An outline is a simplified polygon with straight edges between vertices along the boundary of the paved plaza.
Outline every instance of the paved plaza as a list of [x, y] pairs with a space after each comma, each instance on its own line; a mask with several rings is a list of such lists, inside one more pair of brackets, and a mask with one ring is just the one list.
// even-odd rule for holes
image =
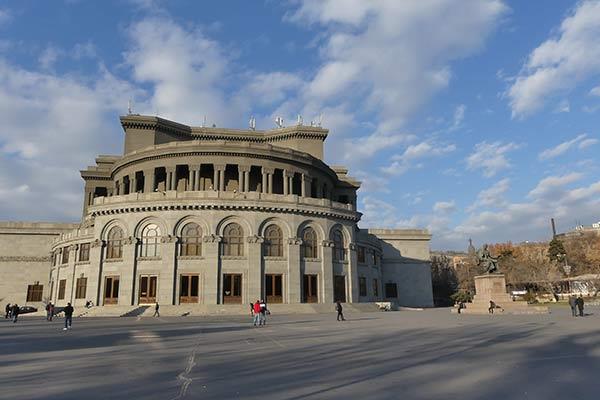
[[62, 332], [62, 318], [50, 323], [36, 317], [24, 317], [15, 325], [5, 320], [0, 321], [0, 399], [220, 399], [235, 398], [258, 399], [544, 399], [597, 399], [600, 395], [600, 308], [590, 307], [586, 318], [571, 318], [569, 308], [555, 307], [550, 315], [512, 316], [493, 316], [453, 315], [446, 309], [412, 311], [348, 314], [346, 322], [335, 322], [335, 314], [271, 316], [267, 328], [253, 328], [249, 317], [101, 318], [75, 318], [72, 331]]

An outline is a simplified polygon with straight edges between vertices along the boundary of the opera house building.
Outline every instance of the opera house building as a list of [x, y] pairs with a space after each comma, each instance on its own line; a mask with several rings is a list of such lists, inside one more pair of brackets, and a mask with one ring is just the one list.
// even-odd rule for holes
[[433, 306], [429, 257], [429, 232], [417, 229], [359, 229], [361, 214], [357, 209], [357, 191], [361, 185], [342, 167], [327, 165], [323, 160], [323, 146], [329, 131], [318, 126], [297, 125], [262, 131], [189, 126], [157, 117], [130, 114], [120, 118], [124, 133], [124, 155], [100, 155], [94, 165], [80, 171], [84, 183], [82, 220], [76, 224], [11, 222], [0, 222], [0, 297], [4, 303], [41, 305], [49, 300], [59, 306], [70, 302], [79, 308], [89, 301], [100, 306], [132, 306], [158, 303], [171, 306], [247, 304], [261, 298], [272, 304], [319, 303], [330, 304], [337, 300], [350, 303], [390, 301], [400, 306]]

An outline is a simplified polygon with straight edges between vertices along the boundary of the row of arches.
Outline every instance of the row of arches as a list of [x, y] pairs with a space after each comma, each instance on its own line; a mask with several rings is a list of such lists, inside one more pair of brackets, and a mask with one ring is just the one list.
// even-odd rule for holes
[[[188, 220], [177, 229], [175, 239], [178, 245], [178, 255], [185, 257], [202, 256], [202, 244], [207, 232], [199, 222]], [[244, 256], [246, 240], [249, 234], [238, 221], [227, 221], [222, 227], [220, 238], [220, 256]], [[139, 247], [138, 255], [142, 257], [160, 257], [160, 247], [161, 239], [164, 235], [164, 229], [152, 219], [146, 219], [136, 228]], [[265, 223], [262, 230], [263, 255], [267, 257], [284, 257], [285, 236], [281, 226], [282, 221], [272, 220]], [[105, 230], [106, 252], [106, 259], [118, 259], [122, 257], [123, 249], [127, 236], [123, 225], [116, 221], [111, 221]], [[317, 233], [317, 226], [309, 221], [301, 225], [298, 237], [300, 241], [302, 258], [319, 258], [319, 238], [325, 238]], [[341, 262], [346, 260], [347, 244], [345, 229], [340, 225], [336, 225], [330, 230], [329, 239], [332, 243], [334, 261]]]

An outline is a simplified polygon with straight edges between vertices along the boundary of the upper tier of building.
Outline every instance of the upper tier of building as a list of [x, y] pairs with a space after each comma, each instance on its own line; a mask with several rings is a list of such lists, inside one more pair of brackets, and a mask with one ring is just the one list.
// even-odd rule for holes
[[253, 192], [265, 194], [295, 195], [306, 198], [327, 199], [337, 203], [349, 204], [355, 211], [356, 203], [356, 192], [361, 183], [347, 175], [348, 171], [345, 167], [331, 167], [323, 162], [323, 143], [328, 131], [319, 127], [298, 125], [293, 127], [264, 131], [195, 127], [191, 127], [156, 117], [133, 115], [128, 115], [120, 118], [125, 132], [125, 148], [123, 156], [98, 156], [96, 164], [80, 172], [85, 184], [84, 216], [96, 197], [122, 196], [136, 193], [208, 191], [246, 193]]

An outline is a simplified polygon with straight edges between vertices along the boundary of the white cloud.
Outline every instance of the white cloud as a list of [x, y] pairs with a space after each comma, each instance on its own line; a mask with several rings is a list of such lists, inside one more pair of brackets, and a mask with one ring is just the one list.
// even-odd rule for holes
[[596, 96], [600, 96], [600, 86], [598, 86], [593, 88], [592, 88], [589, 93], [591, 95]]
[[11, 12], [5, 9], [0, 9], [0, 27], [3, 25], [7, 24], [12, 19], [12, 15]]
[[[121, 151], [122, 132], [117, 119], [118, 113], [125, 111], [128, 95], [137, 91], [126, 82], [122, 81], [100, 66], [94, 77], [78, 78], [74, 76], [27, 70], [0, 59], [0, 112], [3, 116], [3, 123], [0, 129], [0, 219], [36, 219], [73, 220], [80, 216], [82, 196], [82, 182], [77, 171], [92, 162], [97, 153], [117, 153]], [[39, 199], [44, 199], [43, 208]]]
[[581, 134], [568, 141], [563, 142], [556, 146], [552, 148], [547, 149], [541, 152], [537, 157], [541, 160], [545, 160], [553, 158], [563, 154], [572, 148], [576, 146], [580, 149], [583, 149], [592, 145], [596, 143], [598, 139], [586, 139], [588, 134]]
[[556, 113], [568, 113], [571, 111], [570, 108], [570, 104], [568, 100], [562, 100], [562, 101], [558, 103], [554, 111]]
[[600, 15], [600, 1], [594, 0], [580, 2], [571, 14], [566, 18], [562, 22], [557, 36], [546, 41], [531, 52], [525, 65], [513, 84], [507, 92], [509, 98], [513, 116], [520, 117], [530, 114], [543, 107], [546, 100], [553, 94], [571, 89], [580, 83], [600, 72]]
[[153, 89], [147, 104], [138, 105], [138, 112], [150, 114], [157, 113], [164, 117], [191, 124], [200, 124], [206, 114], [209, 123], [215, 123], [221, 126], [231, 124], [231, 120], [242, 120], [242, 112], [224, 96], [223, 85], [227, 82], [230, 65], [230, 60], [218, 43], [208, 38], [198, 29], [185, 29], [166, 17], [148, 17], [132, 25], [128, 31], [131, 42], [131, 48], [125, 52], [125, 59], [132, 68], [135, 80], [141, 83], [149, 83]]
[[547, 177], [541, 180], [536, 187], [529, 192], [528, 197], [533, 198], [540, 198], [545, 197], [549, 198], [556, 197], [558, 193], [557, 192], [562, 189], [565, 185], [578, 181], [584, 176], [579, 173], [570, 173], [570, 174], [559, 176], [553, 176]]
[[[450, 65], [452, 61], [466, 57], [482, 47], [486, 38], [508, 9], [500, 0], [463, 0], [460, 8], [451, 0], [419, 0], [399, 2], [395, 0], [370, 1], [358, 0], [303, 0], [295, 11], [287, 15], [287, 19], [297, 23], [319, 25], [327, 28], [320, 49], [323, 62], [296, 102], [306, 115], [305, 108], [312, 107], [318, 109], [326, 105], [336, 104], [357, 114], [376, 113], [376, 127], [366, 136], [345, 140], [345, 148], [354, 162], [406, 141], [403, 129], [407, 120], [436, 93], [447, 86], [452, 75]], [[464, 108], [458, 108], [456, 116], [458, 123], [464, 116]]]
[[456, 210], [456, 206], [455, 201], [439, 201], [434, 204], [433, 209], [434, 212], [444, 214], [448, 214], [453, 212]]
[[63, 51], [54, 46], [48, 46], [41, 54], [38, 59], [39, 62], [42, 69], [51, 69], [54, 65], [54, 64], [63, 53]]
[[484, 141], [475, 145], [473, 153], [466, 159], [468, 170], [475, 170], [482, 169], [484, 177], [491, 177], [495, 175], [501, 170], [510, 168], [511, 166], [506, 154], [521, 147], [520, 145], [512, 142], [505, 144], [499, 141], [492, 143], [488, 143]]
[[462, 127], [462, 123], [464, 119], [466, 110], [466, 105], [462, 104], [458, 106], [457, 106], [454, 113], [453, 121], [452, 125], [449, 129], [449, 131], [454, 131]]
[[509, 190], [510, 186], [510, 179], [504, 178], [494, 184], [490, 187], [479, 192], [477, 198], [473, 204], [468, 208], [468, 211], [472, 211], [479, 207], [492, 207], [496, 208], [502, 206], [506, 204], [504, 197], [505, 193]]
[[578, 146], [579, 149], [584, 149], [593, 145], [597, 144], [599, 141], [598, 139], [592, 138], [588, 138], [590, 139], [586, 139], [580, 142]]
[[382, 167], [381, 170], [387, 174], [394, 175], [400, 175], [411, 168], [420, 165], [414, 161], [424, 158], [441, 156], [456, 150], [456, 146], [453, 144], [447, 144], [437, 143], [430, 141], [425, 141], [417, 144], [408, 146], [403, 153], [392, 156], [392, 163], [386, 167]]

